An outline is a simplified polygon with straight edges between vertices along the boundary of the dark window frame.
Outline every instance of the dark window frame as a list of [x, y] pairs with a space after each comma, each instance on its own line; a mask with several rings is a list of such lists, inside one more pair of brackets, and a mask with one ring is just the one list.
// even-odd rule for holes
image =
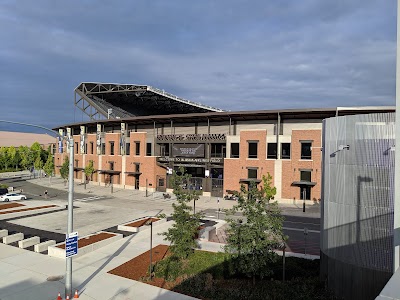
[[136, 156], [140, 156], [140, 141], [135, 141], [135, 154]]
[[[230, 158], [239, 158], [240, 156], [240, 143], [231, 143], [231, 149]], [[234, 147], [236, 148], [237, 146], [237, 149], [234, 149]], [[236, 150], [238, 151], [234, 151], [235, 150]], [[235, 153], [237, 152], [237, 154]]]
[[312, 145], [312, 141], [300, 141], [301, 143], [301, 154], [300, 159], [303, 160], [311, 160], [312, 158], [312, 149], [311, 151]]
[[247, 168], [248, 178], [249, 179], [257, 179], [258, 177], [258, 168]]
[[[258, 157], [258, 143], [260, 142], [256, 141], [247, 141], [248, 143], [248, 158], [257, 159]], [[255, 149], [251, 147], [252, 146], [254, 147], [255, 144]], [[255, 150], [255, 154], [254, 155], [254, 150]], [[253, 153], [250, 152], [252, 152], [253, 150]]]
[[[281, 159], [291, 159], [291, 143], [281, 143]], [[288, 150], [288, 155], [286, 152], [284, 155], [284, 151], [287, 150]], [[287, 146], [288, 144], [288, 149], [286, 148]], [[286, 147], [283, 146], [286, 145]]]
[[277, 143], [267, 143], [267, 159], [276, 159], [278, 158], [277, 153]]
[[310, 170], [300, 170], [300, 181], [311, 182], [312, 178], [312, 171]]
[[115, 155], [115, 143], [114, 141], [110, 141], [109, 143], [110, 147], [110, 155]]
[[152, 156], [152, 143], [146, 143], [146, 156]]
[[126, 155], [130, 155], [130, 144], [128, 141], [125, 145], [125, 153]]

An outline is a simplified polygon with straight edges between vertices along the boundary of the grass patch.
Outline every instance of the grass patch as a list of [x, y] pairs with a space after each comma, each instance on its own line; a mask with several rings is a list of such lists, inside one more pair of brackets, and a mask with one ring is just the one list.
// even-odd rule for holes
[[169, 281], [168, 288], [177, 292], [202, 299], [228, 299], [232, 300], [251, 299], [291, 299], [306, 300], [310, 299], [327, 300], [337, 299], [325, 290], [323, 285], [319, 280], [319, 260], [309, 260], [292, 257], [286, 257], [286, 263], [285, 282], [282, 281], [282, 257], [269, 267], [274, 271], [272, 275], [263, 279], [257, 278], [255, 286], [251, 279], [242, 274], [235, 274], [235, 262], [230, 260], [230, 256], [225, 253], [215, 253], [203, 251], [195, 251], [185, 262], [179, 262], [170, 257], [168, 257], [156, 264], [154, 269], [156, 278], [164, 278]]

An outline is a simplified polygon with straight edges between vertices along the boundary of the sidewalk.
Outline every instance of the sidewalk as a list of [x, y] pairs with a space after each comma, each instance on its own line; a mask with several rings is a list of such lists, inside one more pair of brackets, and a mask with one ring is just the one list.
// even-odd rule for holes
[[[79, 299], [94, 299], [101, 300], [114, 299], [127, 300], [132, 299], [183, 300], [196, 299], [191, 297], [153, 286], [107, 273], [107, 272], [144, 252], [149, 250], [149, 241], [148, 232], [144, 232], [123, 239], [79, 258], [73, 259], [73, 271], [72, 278], [73, 292], [77, 288], [80, 294]], [[65, 283], [65, 260], [51, 257], [6, 245], [0, 243], [0, 275], [4, 280], [0, 280], [0, 300], [19, 300], [23, 299], [42, 300], [55, 300], [59, 292], [64, 295]], [[154, 246], [164, 242], [158, 233], [165, 230], [165, 226], [155, 226], [153, 236]]]

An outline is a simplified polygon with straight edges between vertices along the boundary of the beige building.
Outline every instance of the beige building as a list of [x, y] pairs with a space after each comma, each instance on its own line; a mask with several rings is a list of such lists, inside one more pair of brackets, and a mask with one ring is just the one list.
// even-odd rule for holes
[[45, 150], [49, 145], [54, 144], [54, 137], [47, 134], [27, 133], [21, 132], [0, 131], [0, 147], [7, 146], [5, 147], [13, 146], [17, 147], [22, 146], [26, 146], [30, 147], [33, 143], [37, 142], [42, 145]]

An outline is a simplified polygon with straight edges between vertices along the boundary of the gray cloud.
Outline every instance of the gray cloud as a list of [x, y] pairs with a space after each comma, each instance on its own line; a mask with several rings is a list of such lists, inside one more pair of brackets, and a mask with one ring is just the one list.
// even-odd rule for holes
[[95, 1], [64, 2], [27, 1], [5, 1], [0, 8], [0, 27], [7, 29], [0, 32], [0, 64], [3, 69], [0, 73], [1, 103], [10, 103], [1, 109], [8, 118], [52, 127], [80, 119], [82, 115], [73, 113], [73, 89], [82, 81], [133, 83], [152, 85], [188, 99], [229, 110], [296, 108], [368, 105], [394, 105], [395, 89], [396, 2], [345, 0], [263, 1], [151, 1], [119, 1], [117, 5], [112, 2], [99, 4]]

